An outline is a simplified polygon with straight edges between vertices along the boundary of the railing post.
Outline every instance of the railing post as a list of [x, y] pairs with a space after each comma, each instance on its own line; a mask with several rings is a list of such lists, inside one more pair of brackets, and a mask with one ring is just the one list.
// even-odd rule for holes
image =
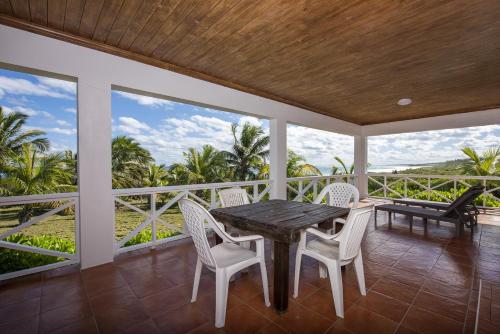
[[483, 184], [484, 188], [483, 193], [483, 207], [486, 207], [486, 202], [487, 192], [486, 188], [487, 184], [486, 179], [483, 179]]
[[217, 206], [216, 189], [214, 188], [213, 188], [211, 190], [211, 198], [210, 209], [215, 209]]
[[313, 201], [317, 198], [318, 192], [318, 180], [315, 180], [313, 186]]
[[[325, 181], [325, 187], [329, 186], [331, 183], [331, 176], [327, 176], [327, 177]], [[326, 196], [326, 204], [329, 205], [330, 203], [330, 196]]]
[[453, 199], [455, 200], [457, 197], [457, 181], [456, 177], [453, 177], [454, 190]]
[[[150, 199], [150, 214], [152, 218], [156, 213], [156, 194], [154, 193], [152, 193]], [[157, 232], [156, 219], [155, 219], [151, 221], [152, 234], [152, 238], [153, 248], [155, 244], [156, 246], [157, 236]]]
[[432, 178], [428, 177], [427, 193], [427, 200], [430, 200], [431, 194], [431, 179]]
[[387, 176], [384, 175], [384, 198], [387, 198]]
[[303, 187], [303, 181], [299, 181], [298, 188], [299, 196], [298, 201], [301, 202], [303, 201], [303, 193], [302, 195]]
[[253, 187], [253, 203], [259, 202], [258, 201], [259, 192], [258, 188], [258, 184], [255, 184]]
[[404, 197], [405, 199], [409, 198], [406, 196], [408, 196], [407, 189], [407, 184], [408, 178], [406, 177], [404, 177]]

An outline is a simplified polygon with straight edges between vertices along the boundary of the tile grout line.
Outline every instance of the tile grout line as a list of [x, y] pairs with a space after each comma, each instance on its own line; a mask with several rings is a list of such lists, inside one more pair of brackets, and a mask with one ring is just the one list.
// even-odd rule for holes
[[[424, 275], [425, 279], [421, 286], [419, 288], [417, 292], [409, 305], [409, 306], [395, 330], [394, 333], [397, 333], [398, 331], [401, 327], [404, 321], [408, 315], [413, 305], [414, 307], [415, 306], [415, 302], [417, 298], [423, 289], [423, 288], [425, 284], [429, 279], [427, 275]], [[447, 240], [446, 246], [447, 248], [449, 244], [452, 238], [451, 238]], [[436, 265], [438, 261], [437, 259], [430, 271], [432, 271]], [[442, 250], [440, 256], [441, 256], [443, 252]], [[408, 249], [407, 254], [409, 251]]]

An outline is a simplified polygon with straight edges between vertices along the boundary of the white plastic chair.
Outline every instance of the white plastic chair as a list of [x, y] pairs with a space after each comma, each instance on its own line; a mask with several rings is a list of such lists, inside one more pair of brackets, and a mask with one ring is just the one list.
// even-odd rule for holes
[[[303, 255], [309, 256], [321, 262], [327, 267], [330, 278], [330, 282], [337, 316], [342, 318], [344, 317], [343, 296], [343, 290], [341, 270], [341, 266], [346, 265], [353, 261], [358, 282], [360, 293], [366, 296], [366, 291], [361, 246], [361, 242], [373, 209], [373, 205], [361, 208], [351, 209], [343, 229], [339, 233], [332, 235], [324, 233], [314, 228], [309, 228], [301, 232], [301, 237], [297, 251], [295, 272], [294, 289], [293, 297], [297, 299], [298, 293], [301, 259]], [[319, 237], [307, 243], [306, 239], [308, 233]]]
[[248, 195], [245, 189], [239, 188], [230, 188], [224, 189], [219, 191], [219, 196], [221, 203], [221, 207], [229, 207], [241, 205], [250, 204], [250, 199], [249, 201]]
[[[260, 264], [261, 275], [264, 294], [264, 301], [266, 306], [270, 306], [267, 274], [264, 256], [264, 241], [263, 237], [259, 235], [255, 235], [240, 237], [233, 237], [225, 232], [222, 227], [207, 210], [197, 203], [188, 199], [183, 199], [179, 201], [179, 206], [184, 218], [185, 223], [195, 245], [198, 254], [191, 302], [196, 302], [202, 267], [204, 265], [216, 274], [216, 303], [215, 326], [219, 328], [223, 327], [225, 322], [229, 280], [232, 275], [245, 268], [255, 264]], [[205, 229], [205, 222], [223, 239], [223, 243], [210, 247]], [[256, 252], [250, 250], [240, 246], [236, 243], [246, 241], [254, 241], [256, 244]]]
[[[230, 188], [224, 189], [219, 191], [219, 196], [221, 204], [221, 207], [229, 207], [250, 204], [250, 199], [249, 201], [248, 195], [245, 189], [239, 188]], [[245, 233], [235, 228], [231, 228], [228, 232], [238, 236], [245, 235]], [[250, 242], [243, 242], [239, 245], [248, 249], [250, 248]]]
[[[315, 204], [321, 204], [323, 200], [327, 195], [329, 196], [327, 202], [328, 205], [338, 207], [349, 208], [350, 203], [352, 198], [353, 201], [352, 208], [357, 208], [359, 201], [360, 196], [357, 188], [349, 183], [337, 182], [328, 185], [324, 188], [313, 202]], [[346, 219], [338, 218], [334, 220], [334, 224], [338, 222], [344, 224]]]

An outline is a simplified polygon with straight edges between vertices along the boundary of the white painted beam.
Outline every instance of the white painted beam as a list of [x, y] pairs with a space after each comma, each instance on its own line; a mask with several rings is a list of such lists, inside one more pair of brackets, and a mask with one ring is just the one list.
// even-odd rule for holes
[[272, 119], [270, 122], [270, 178], [273, 182], [271, 190], [271, 199], [286, 199], [287, 193], [287, 180], [286, 182], [287, 174], [287, 122], [282, 119]]
[[491, 125], [500, 124], [500, 108], [492, 109], [473, 112], [463, 113], [450, 115], [425, 118], [410, 120], [369, 125], [362, 127], [362, 134], [366, 136], [373, 136], [391, 134], [426, 131], [469, 127]]

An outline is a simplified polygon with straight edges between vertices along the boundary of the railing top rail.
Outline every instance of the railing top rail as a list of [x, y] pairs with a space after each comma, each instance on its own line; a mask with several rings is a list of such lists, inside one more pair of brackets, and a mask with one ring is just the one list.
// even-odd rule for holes
[[500, 181], [500, 176], [484, 176], [462, 175], [438, 175], [416, 174], [403, 174], [383, 173], [368, 173], [367, 176], [375, 176], [400, 177], [425, 178], [449, 179], [464, 180], [469, 180], [473, 179], [478, 180], [489, 180]]
[[113, 189], [112, 194], [116, 196], [147, 195], [148, 194], [190, 190], [201, 190], [214, 189], [234, 187], [240, 187], [257, 185], [264, 184], [271, 184], [273, 180], [256, 180], [254, 181], [228, 182], [203, 184], [181, 185], [158, 187], [133, 188], [123, 189]]
[[359, 175], [355, 174], [336, 174], [335, 175], [331, 175], [311, 176], [297, 177], [287, 178], [286, 180], [287, 182], [302, 181], [314, 180], [321, 179], [334, 178], [351, 177], [355, 177]]
[[74, 192], [70, 193], [56, 193], [50, 194], [32, 195], [12, 196], [0, 197], [0, 206], [15, 205], [37, 203], [41, 203], [57, 201], [67, 199], [78, 199], [80, 193]]

